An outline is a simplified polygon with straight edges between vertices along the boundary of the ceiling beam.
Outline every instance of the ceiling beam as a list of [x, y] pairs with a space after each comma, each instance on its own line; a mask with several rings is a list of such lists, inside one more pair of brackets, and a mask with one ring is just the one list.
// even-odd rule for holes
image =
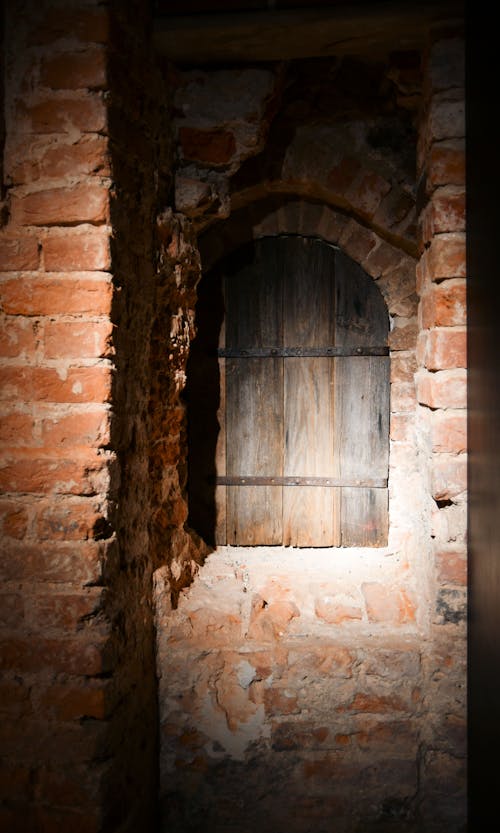
[[423, 45], [430, 25], [446, 20], [463, 22], [463, 3], [456, 0], [422, 0], [418, 4], [398, 2], [385, 2], [342, 3], [327, 9], [323, 7], [282, 10], [261, 10], [254, 12], [214, 12], [206, 14], [158, 16], [155, 21], [154, 40], [156, 50], [173, 62], [183, 64], [221, 64], [283, 60], [301, 58], [385, 53], [389, 51], [418, 49]]

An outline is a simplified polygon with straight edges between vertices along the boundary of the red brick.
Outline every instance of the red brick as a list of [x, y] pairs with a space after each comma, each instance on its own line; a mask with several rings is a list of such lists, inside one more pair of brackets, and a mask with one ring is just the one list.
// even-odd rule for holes
[[465, 369], [445, 370], [434, 373], [420, 372], [417, 376], [417, 394], [419, 402], [433, 408], [465, 408], [467, 404], [467, 373]]
[[370, 251], [368, 255], [362, 264], [364, 269], [372, 276], [377, 277], [397, 268], [401, 261], [403, 256], [400, 250], [392, 246], [384, 241], [380, 241], [378, 246]]
[[3, 669], [21, 672], [36, 672], [48, 670], [55, 672], [89, 676], [105, 673], [110, 667], [109, 660], [106, 655], [107, 649], [106, 643], [84, 639], [46, 639], [29, 637], [24, 638], [16, 637], [0, 641], [0, 662]]
[[300, 611], [294, 603], [286, 600], [271, 602], [266, 606], [260, 596], [256, 596], [253, 601], [252, 606], [252, 613], [248, 633], [248, 638], [266, 641], [273, 641], [282, 636], [288, 629], [289, 624], [292, 620], [300, 615]]
[[431, 434], [432, 450], [438, 452], [446, 452], [459, 453], [467, 450], [467, 419], [465, 411], [458, 414], [448, 411], [441, 411], [439, 410], [431, 414]]
[[340, 238], [339, 242], [343, 250], [353, 259], [361, 264], [367, 257], [372, 249], [376, 246], [377, 238], [375, 234], [370, 230], [363, 227], [356, 222], [351, 220], [346, 227]]
[[[46, 804], [52, 807], [84, 807], [87, 811], [94, 803], [96, 799], [96, 785], [99, 779], [100, 773], [74, 767], [65, 771], [55, 767], [51, 769], [45, 766], [38, 771], [37, 784], [38, 797]], [[49, 827], [50, 833], [67, 829], [74, 832], [75, 828], [70, 816], [63, 820], [59, 817], [58, 821], [59, 827]], [[43, 831], [48, 830], [44, 825]], [[98, 829], [103, 829], [100, 825]]]
[[464, 279], [450, 279], [429, 287], [428, 291], [424, 293], [421, 303], [421, 324], [424, 329], [431, 329], [437, 326], [445, 326], [466, 325], [466, 285]]
[[446, 278], [461, 277], [466, 277], [466, 254], [465, 237], [463, 233], [456, 232], [452, 233], [442, 233], [434, 238], [425, 256], [427, 260], [427, 266], [431, 279], [435, 281]]
[[424, 358], [425, 367], [430, 370], [442, 370], [454, 368], [466, 367], [466, 333], [465, 329], [440, 328], [429, 331]]
[[22, 506], [17, 502], [4, 500], [0, 502], [0, 516], [2, 524], [3, 534], [9, 538], [20, 539], [24, 538], [28, 527], [29, 518], [28, 513], [26, 508]]
[[48, 226], [81, 223], [104, 223], [108, 218], [108, 189], [100, 185], [91, 185], [82, 184], [69, 188], [56, 188], [32, 193], [22, 197], [12, 196], [12, 221], [17, 224], [22, 225]]
[[365, 713], [384, 714], [407, 710], [407, 705], [401, 698], [396, 695], [391, 695], [387, 696], [358, 692], [349, 706], [349, 711], [356, 711]]
[[457, 138], [462, 138], [465, 134], [465, 105], [463, 99], [455, 100], [445, 100], [434, 97], [431, 102], [428, 118], [428, 136], [430, 141]]
[[391, 376], [390, 374], [391, 383], [406, 382], [413, 382], [417, 367], [415, 356], [412, 354], [408, 355], [396, 354], [391, 359]]
[[337, 601], [333, 598], [326, 597], [316, 599], [315, 604], [315, 613], [318, 618], [330, 624], [339, 624], [350, 621], [361, 620], [363, 616], [361, 608], [353, 602], [353, 604], [344, 604]]
[[395, 185], [387, 194], [382, 201], [374, 217], [374, 222], [378, 226], [388, 230], [392, 229], [403, 221], [411, 212], [414, 213], [415, 205], [415, 199], [408, 193]]
[[0, 397], [7, 400], [18, 399], [28, 401], [38, 401], [60, 403], [87, 402], [104, 402], [109, 401], [111, 394], [111, 367], [96, 365], [91, 367], [70, 367], [65, 373], [63, 379], [54, 368], [30, 367], [0, 367]]
[[353, 184], [356, 177], [361, 170], [361, 165], [355, 158], [347, 156], [329, 172], [327, 179], [327, 184], [330, 190], [339, 195], [344, 196], [351, 185]]
[[415, 423], [413, 415], [399, 414], [392, 413], [390, 421], [390, 439], [396, 442], [405, 442], [410, 440], [414, 436]]
[[109, 271], [111, 266], [110, 245], [110, 235], [108, 230], [95, 228], [82, 233], [69, 233], [44, 237], [42, 243], [45, 270], [49, 272], [54, 271], [74, 271], [97, 270]]
[[431, 46], [428, 64], [428, 82], [432, 91], [438, 91], [453, 88], [460, 88], [464, 86], [465, 78], [465, 53], [464, 40], [459, 37], [441, 38]]
[[349, 189], [346, 195], [355, 210], [365, 217], [372, 218], [376, 212], [385, 195], [391, 190], [391, 184], [375, 172], [365, 172], [360, 175]]
[[80, 52], [75, 51], [56, 54], [45, 59], [42, 63], [40, 77], [42, 85], [56, 89], [79, 89], [86, 88], [95, 89], [104, 88], [106, 84], [106, 57], [103, 49], [94, 47]]
[[449, 232], [464, 232], [466, 227], [465, 210], [466, 209], [465, 192], [454, 188], [440, 188], [434, 192], [420, 220], [422, 240], [425, 244], [431, 241], [434, 235]]
[[0, 417], [0, 443], [6, 446], [12, 447], [21, 446], [29, 446], [34, 444], [34, 431], [35, 423], [32, 416], [21, 413], [12, 413]]
[[295, 714], [300, 712], [298, 705], [298, 699], [296, 694], [285, 690], [272, 687], [264, 691], [264, 701], [266, 714], [271, 715], [281, 715]]
[[107, 149], [109, 140], [103, 136], [90, 134], [82, 136], [78, 142], [73, 144], [64, 144], [60, 143], [55, 146], [51, 144], [41, 157], [38, 166], [41, 175], [47, 178], [61, 178], [71, 176], [88, 175], [97, 173], [102, 176], [110, 176], [110, 166]]
[[448, 185], [456, 185], [460, 186], [465, 185], [466, 164], [465, 161], [465, 145], [463, 140], [458, 141], [433, 143], [429, 150], [426, 167], [427, 169], [427, 187], [429, 191], [439, 186]]
[[12, 280], [0, 284], [1, 300], [2, 308], [6, 313], [16, 315], [33, 315], [82, 314], [103, 315], [110, 314], [112, 287], [106, 273], [103, 279], [92, 279], [81, 277], [76, 273], [70, 278], [61, 278], [59, 272], [52, 276], [48, 275]]
[[9, 236], [0, 233], [0, 271], [37, 270], [39, 265], [39, 248], [37, 239], [35, 237]]
[[443, 550], [436, 553], [436, 557], [437, 575], [438, 581], [444, 584], [453, 584], [463, 586], [467, 585], [467, 560], [465, 554], [452, 550]]
[[185, 159], [216, 165], [227, 164], [236, 152], [236, 143], [233, 133], [229, 131], [200, 129], [189, 127], [180, 127], [179, 132], [179, 139], [183, 155]]
[[29, 687], [24, 685], [18, 678], [10, 679], [4, 678], [0, 684], [0, 713], [18, 718], [30, 714], [32, 711], [29, 696]]
[[103, 522], [102, 514], [94, 501], [87, 499], [78, 500], [74, 499], [62, 499], [57, 502], [53, 500], [47, 505], [42, 505], [37, 512], [37, 532], [40, 540], [84, 540], [94, 538], [96, 525], [99, 526], [98, 522]]
[[103, 7], [93, 8], [86, 7], [70, 8], [59, 6], [57, 8], [47, 9], [42, 20], [36, 19], [35, 27], [29, 39], [31, 45], [51, 44], [61, 38], [67, 38], [70, 32], [72, 38], [84, 43], [90, 42], [101, 43], [107, 43], [109, 31], [109, 10]]
[[[17, 801], [22, 800], [27, 803], [33, 797], [32, 772], [25, 766], [6, 761], [0, 762], [0, 801]], [[6, 831], [12, 828], [6, 828], [0, 828]]]
[[44, 354], [46, 359], [71, 358], [79, 359], [88, 358], [96, 358], [108, 356], [111, 352], [110, 341], [112, 330], [112, 323], [108, 321], [91, 322], [93, 321], [65, 322], [52, 321], [44, 324]]
[[58, 629], [67, 634], [80, 631], [84, 622], [95, 615], [102, 607], [103, 588], [99, 587], [88, 587], [78, 593], [45, 592], [46, 594], [31, 594], [26, 598], [25, 611], [25, 618], [28, 626], [38, 631], [54, 629]]
[[24, 617], [24, 608], [22, 596], [16, 593], [8, 593], [2, 592], [0, 595], [0, 627], [17, 628], [22, 624]]
[[96, 411], [72, 413], [64, 416], [47, 418], [42, 421], [42, 440], [45, 447], [57, 446], [61, 448], [68, 446], [81, 445], [101, 447], [109, 443], [109, 412], [101, 410]]
[[418, 332], [416, 322], [412, 320], [402, 319], [394, 319], [395, 327], [389, 332], [389, 346], [392, 351], [414, 350]]
[[80, 130], [84, 133], [102, 133], [106, 130], [107, 122], [107, 115], [105, 103], [101, 95], [96, 93], [86, 95], [82, 95], [78, 98], [69, 98], [63, 99], [59, 97], [45, 100], [26, 109], [26, 113], [31, 132], [36, 134], [59, 133], [72, 133], [75, 129]]
[[435, 500], [452, 500], [464, 492], [467, 488], [467, 464], [466, 455], [463, 454], [454, 456], [442, 454], [436, 457], [432, 463], [432, 495]]
[[45, 690], [37, 700], [37, 713], [60, 721], [70, 721], [84, 718], [105, 719], [107, 715], [106, 698], [106, 689], [102, 686], [85, 684], [78, 687], [67, 685], [55, 685]]
[[390, 586], [376, 582], [367, 582], [362, 584], [362, 591], [365, 598], [368, 618], [371, 623], [389, 623], [398, 625], [415, 621], [415, 603], [408, 592], [403, 589]]
[[43, 457], [40, 449], [30, 449], [30, 456], [20, 456], [21, 449], [16, 450], [17, 459], [0, 462], [0, 488], [5, 494], [14, 493], [44, 494], [53, 492], [57, 494], [92, 495], [107, 489], [107, 463], [91, 449], [85, 456], [75, 454], [75, 448], [71, 451], [73, 459], [58, 458], [56, 452], [52, 450], [53, 459], [47, 459]]
[[4, 581], [17, 581], [28, 580], [49, 581], [55, 583], [66, 583], [70, 582], [83, 583], [95, 582], [101, 577], [101, 567], [102, 547], [100, 543], [92, 541], [80, 542], [75, 542], [70, 545], [52, 541], [48, 543], [26, 544], [15, 542], [6, 544], [0, 569], [0, 573]]
[[18, 318], [7, 318], [0, 323], [0, 356], [8, 358], [14, 358], [33, 359], [38, 343], [36, 325], [26, 319]]

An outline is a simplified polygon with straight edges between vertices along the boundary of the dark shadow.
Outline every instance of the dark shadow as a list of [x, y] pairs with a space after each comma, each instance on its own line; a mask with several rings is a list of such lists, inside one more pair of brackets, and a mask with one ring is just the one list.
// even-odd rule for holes
[[215, 479], [216, 473], [215, 456], [219, 427], [217, 416], [220, 400], [220, 377], [217, 353], [220, 331], [224, 316], [224, 306], [220, 270], [214, 270], [199, 283], [196, 310], [197, 335], [192, 344], [187, 365], [187, 380], [184, 396], [187, 406], [188, 432], [188, 525], [200, 535], [208, 545], [215, 546]]

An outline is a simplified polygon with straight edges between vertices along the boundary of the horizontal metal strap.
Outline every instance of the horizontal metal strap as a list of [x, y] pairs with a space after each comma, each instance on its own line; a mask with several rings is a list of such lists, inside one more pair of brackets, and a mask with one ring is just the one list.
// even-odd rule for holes
[[274, 358], [305, 357], [338, 357], [361, 356], [389, 356], [389, 348], [385, 346], [333, 346], [331, 347], [299, 347], [237, 348], [227, 347], [218, 349], [218, 356], [229, 358], [265, 358], [270, 357]]
[[365, 480], [345, 478], [294, 476], [216, 476], [216, 485], [265, 486], [305, 486], [365, 488], [387, 488], [387, 479], [382, 478], [378, 479], [366, 478]]

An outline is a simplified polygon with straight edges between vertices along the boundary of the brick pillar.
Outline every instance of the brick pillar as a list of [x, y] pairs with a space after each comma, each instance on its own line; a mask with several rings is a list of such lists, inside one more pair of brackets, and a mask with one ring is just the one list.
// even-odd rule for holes
[[427, 726], [422, 776], [423, 812], [429, 823], [458, 824], [464, 813], [465, 696], [466, 538], [466, 368], [465, 235], [464, 44], [460, 33], [443, 28], [433, 33], [424, 68], [424, 101], [418, 149], [420, 259], [417, 269], [420, 331], [417, 354], [419, 368], [416, 377], [420, 415], [429, 454], [429, 487], [433, 505], [430, 576], [431, 620], [431, 650], [427, 663], [431, 718]]
[[8, 5], [6, 66], [5, 222], [0, 232], [0, 441], [1, 539], [0, 658], [1, 662], [0, 829], [8, 831], [63, 831], [86, 832], [154, 830], [157, 771], [157, 722], [151, 594], [153, 567], [149, 543], [151, 490], [150, 461], [151, 335], [156, 317], [166, 315], [157, 297], [155, 219], [168, 187], [169, 148], [160, 76], [151, 65], [146, 3], [42, 0]]

